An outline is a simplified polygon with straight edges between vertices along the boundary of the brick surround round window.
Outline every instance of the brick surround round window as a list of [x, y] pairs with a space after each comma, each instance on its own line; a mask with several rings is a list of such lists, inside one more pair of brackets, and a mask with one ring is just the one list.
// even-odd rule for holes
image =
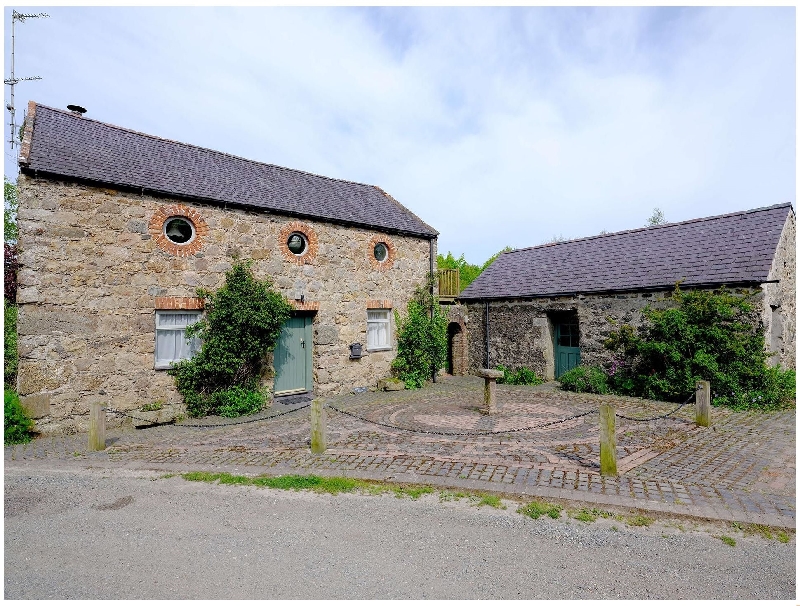
[[182, 204], [171, 205], [159, 207], [150, 220], [148, 228], [153, 239], [162, 250], [170, 254], [181, 257], [190, 256], [201, 250], [203, 242], [209, 231], [208, 226], [198, 211]]
[[279, 234], [279, 246], [282, 253], [287, 260], [298, 265], [303, 265], [312, 263], [317, 255], [318, 249], [318, 237], [315, 231], [308, 225], [304, 223], [296, 221], [292, 221], [283, 226]]
[[378, 235], [371, 239], [368, 246], [368, 258], [372, 267], [379, 270], [386, 270], [392, 267], [396, 256], [396, 249], [390, 238], [385, 235]]

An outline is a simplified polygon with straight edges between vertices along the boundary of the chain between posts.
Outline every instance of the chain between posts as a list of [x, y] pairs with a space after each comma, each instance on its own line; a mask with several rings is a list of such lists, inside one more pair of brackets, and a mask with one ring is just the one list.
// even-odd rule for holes
[[639, 418], [629, 417], [616, 412], [616, 416], [626, 420], [640, 422], [657, 420], [666, 418], [672, 415], [678, 411], [691, 401], [696, 395], [696, 393], [702, 388], [697, 387], [693, 393], [682, 403], [680, 404], [674, 409], [666, 414], [647, 418]]
[[[218, 428], [253, 423], [272, 419], [293, 413], [312, 406], [308, 403], [297, 408], [270, 416], [254, 419], [250, 419], [242, 421], [217, 424], [173, 424], [174, 427], [191, 428]], [[145, 419], [132, 415], [128, 413], [110, 408], [105, 409], [113, 414], [121, 415], [129, 418], [148, 423], [153, 422], [149, 419]]]
[[589, 411], [558, 420], [527, 427], [498, 431], [468, 432], [448, 432], [414, 429], [392, 425], [371, 420], [360, 416], [353, 413], [338, 409], [331, 405], [327, 407], [338, 413], [352, 417], [367, 423], [387, 428], [416, 433], [446, 436], [471, 436], [494, 435], [503, 435], [511, 433], [529, 431], [561, 423], [586, 416], [598, 412], [598, 408]]
[[[331, 405], [326, 406], [332, 410], [343, 415], [349, 416], [370, 424], [390, 429], [422, 434], [459, 437], [470, 436], [501, 435], [535, 430], [577, 419], [599, 412], [599, 409], [594, 409], [558, 420], [520, 428], [498, 431], [494, 430], [477, 432], [447, 432], [407, 428], [371, 420], [347, 411], [342, 410]], [[174, 427], [191, 428], [216, 428], [247, 424], [261, 421], [265, 421], [287, 415], [310, 407], [312, 403], [308, 403], [291, 410], [261, 418], [220, 424], [173, 424]], [[618, 417], [629, 421], [642, 422], [664, 419], [676, 413], [692, 400], [700, 388], [698, 387], [687, 399], [671, 411], [663, 415], [645, 418], [636, 418], [616, 413]], [[106, 406], [105, 410], [113, 414], [119, 415], [143, 422], [151, 422], [151, 419], [144, 419]]]

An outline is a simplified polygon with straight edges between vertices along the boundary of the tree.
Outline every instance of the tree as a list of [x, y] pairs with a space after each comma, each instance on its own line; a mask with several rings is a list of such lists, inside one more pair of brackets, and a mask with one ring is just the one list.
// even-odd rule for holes
[[653, 213], [647, 220], [646, 226], [654, 226], [664, 224], [668, 222], [662, 210], [657, 207], [653, 209]]
[[18, 207], [18, 192], [16, 184], [11, 181], [6, 177], [4, 177], [4, 242], [16, 242], [18, 235], [18, 228], [16, 219]]
[[440, 269], [458, 269], [460, 278], [460, 290], [464, 290], [467, 287], [493, 262], [497, 259], [502, 252], [507, 252], [515, 249], [507, 245], [500, 251], [491, 256], [488, 260], [481, 265], [470, 264], [465, 259], [463, 253], [457, 260], [449, 250], [446, 256], [441, 255], [437, 255], [437, 267]]

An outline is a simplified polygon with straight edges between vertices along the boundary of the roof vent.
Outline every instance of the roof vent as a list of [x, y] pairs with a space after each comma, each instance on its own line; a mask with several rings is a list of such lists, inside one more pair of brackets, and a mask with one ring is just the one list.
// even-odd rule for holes
[[71, 105], [67, 105], [67, 109], [71, 111], [71, 112], [76, 115], [81, 116], [88, 110], [78, 105], [69, 104]]

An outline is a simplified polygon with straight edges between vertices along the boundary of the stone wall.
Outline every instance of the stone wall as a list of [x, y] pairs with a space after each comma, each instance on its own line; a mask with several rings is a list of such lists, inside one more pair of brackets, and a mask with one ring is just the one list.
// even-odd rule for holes
[[[368, 353], [362, 360], [349, 360], [349, 343], [366, 343], [367, 301], [379, 300], [403, 311], [417, 284], [422, 284], [429, 269], [429, 240], [272, 214], [184, 202], [20, 175], [19, 180], [19, 332], [20, 366], [17, 386], [23, 402], [36, 418], [39, 432], [71, 432], [86, 426], [90, 402], [101, 401], [121, 410], [131, 410], [156, 400], [179, 401], [172, 377], [154, 369], [156, 300], [190, 300], [198, 287], [218, 289], [234, 257], [255, 259], [254, 272], [258, 278], [273, 277], [276, 288], [291, 300], [303, 298], [300, 309], [314, 310], [313, 377], [316, 394], [332, 394], [358, 386], [367, 386], [388, 375], [395, 350]], [[191, 210], [194, 224], [201, 226], [189, 254], [171, 249], [153, 226], [160, 217], [171, 214], [178, 205]], [[312, 234], [313, 254], [300, 264], [286, 249], [281, 230], [296, 229], [300, 223]], [[389, 243], [391, 262], [376, 266], [371, 251], [376, 239]]]
[[[561, 318], [576, 318], [579, 323], [581, 363], [585, 365], [603, 365], [611, 360], [611, 352], [602, 345], [616, 325], [627, 324], [637, 327], [641, 325], [643, 308], [648, 304], [662, 308], [669, 305], [668, 290], [663, 292], [598, 295], [581, 295], [574, 297], [556, 297], [514, 301], [494, 301], [489, 303], [489, 368], [501, 364], [515, 370], [522, 366], [528, 367], [546, 380], [552, 380], [555, 374], [553, 325]], [[471, 375], [486, 364], [485, 302], [467, 303], [469, 364]], [[734, 293], [751, 296], [753, 306], [752, 321], [764, 328], [760, 321], [764, 307], [764, 295], [760, 290], [732, 289]]]
[[770, 363], [780, 365], [785, 368], [796, 368], [796, 222], [794, 213], [790, 213], [784, 227], [768, 278], [771, 282], [777, 279], [777, 283], [768, 283], [764, 285], [764, 304], [762, 321], [766, 329], [767, 350], [774, 352], [770, 359]]

